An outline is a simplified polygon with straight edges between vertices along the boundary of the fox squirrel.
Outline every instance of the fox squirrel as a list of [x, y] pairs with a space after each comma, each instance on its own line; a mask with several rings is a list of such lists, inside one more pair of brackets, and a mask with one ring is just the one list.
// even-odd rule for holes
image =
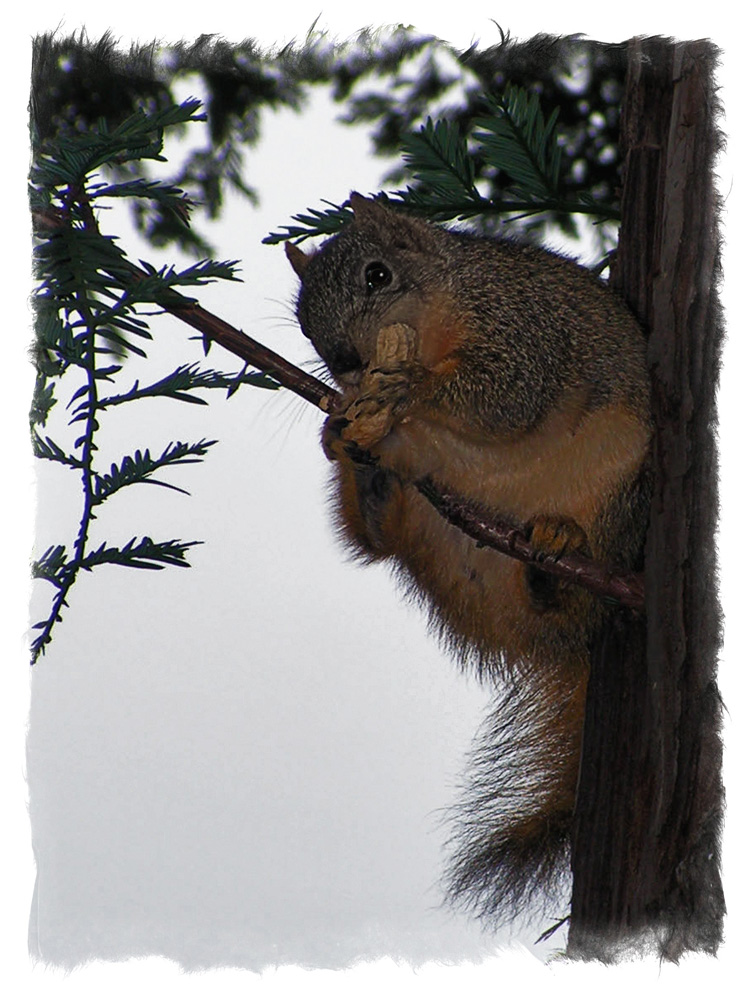
[[[345, 542], [365, 561], [388, 559], [397, 567], [408, 592], [427, 607], [432, 627], [463, 664], [470, 664], [498, 690], [493, 711], [477, 750], [476, 769], [460, 811], [458, 845], [448, 883], [449, 895], [495, 923], [512, 917], [564, 877], [577, 780], [591, 643], [606, 611], [603, 601], [538, 569], [482, 547], [444, 520], [411, 484], [424, 476], [493, 512], [526, 533], [535, 549], [557, 555], [574, 551], [619, 568], [638, 568], [648, 513], [647, 455], [651, 431], [644, 335], [633, 317], [600, 280], [574, 262], [542, 249], [441, 228], [352, 193], [353, 223], [309, 255], [287, 242], [287, 255], [302, 284], [296, 306], [299, 323], [343, 392], [340, 404], [323, 427], [323, 447], [335, 466], [336, 519]], [[376, 457], [376, 464], [357, 462], [358, 447]]]

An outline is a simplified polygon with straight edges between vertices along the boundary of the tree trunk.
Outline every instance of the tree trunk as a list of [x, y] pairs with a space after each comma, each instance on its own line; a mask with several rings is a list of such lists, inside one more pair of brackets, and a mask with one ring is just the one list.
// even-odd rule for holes
[[719, 839], [723, 801], [721, 780], [720, 703], [715, 678], [720, 629], [714, 536], [717, 517], [716, 393], [722, 326], [715, 285], [718, 268], [717, 202], [711, 168], [721, 140], [714, 120], [718, 110], [712, 72], [718, 51], [708, 42], [674, 43], [660, 38], [631, 41], [621, 129], [623, 156], [623, 218], [612, 282], [647, 329], [655, 424], [653, 459], [654, 492], [645, 555], [646, 616], [618, 609], [593, 653], [572, 851], [573, 888], [568, 955], [609, 960], [634, 949], [654, 949], [672, 961], [691, 950], [715, 952], [721, 940], [724, 904], [719, 871]]

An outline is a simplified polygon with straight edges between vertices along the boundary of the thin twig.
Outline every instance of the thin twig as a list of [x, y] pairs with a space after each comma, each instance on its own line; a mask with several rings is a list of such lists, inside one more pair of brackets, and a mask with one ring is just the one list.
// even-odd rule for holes
[[[608, 568], [574, 553], [557, 557], [534, 549], [519, 529], [497, 520], [495, 515], [446, 490], [427, 477], [413, 484], [443, 517], [478, 542], [514, 559], [530, 563], [568, 582], [578, 584], [596, 595], [616, 601], [622, 605], [639, 610], [644, 607], [644, 588], [642, 574]], [[167, 311], [264, 373], [273, 377], [283, 386], [327, 412], [331, 411], [340, 395], [336, 390], [293, 365], [284, 358], [200, 306], [175, 292], [170, 292], [168, 299], [160, 303]], [[147, 275], [133, 266], [134, 277], [143, 278]], [[362, 459], [376, 460], [362, 452]]]
[[575, 583], [600, 596], [612, 599], [625, 606], [635, 609], [644, 607], [643, 574], [627, 571], [614, 571], [575, 553], [568, 553], [559, 557], [534, 549], [522, 531], [499, 521], [495, 515], [443, 489], [426, 477], [416, 482], [416, 486], [442, 516], [475, 540], [479, 545], [491, 547], [504, 554], [527, 563], [532, 563], [547, 572], [569, 582]]
[[164, 304], [167, 311], [256, 368], [264, 374], [272, 376], [283, 386], [327, 412], [333, 405], [338, 395], [336, 390], [290, 363], [280, 355], [251, 338], [197, 304], [184, 299], [184, 304]]

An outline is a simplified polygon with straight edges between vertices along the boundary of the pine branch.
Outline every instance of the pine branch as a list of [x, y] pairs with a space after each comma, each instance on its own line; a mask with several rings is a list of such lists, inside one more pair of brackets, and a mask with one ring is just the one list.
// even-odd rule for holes
[[[32, 577], [46, 580], [59, 588], [64, 585], [64, 577], [68, 566], [65, 545], [50, 546], [40, 558], [32, 563]], [[41, 627], [41, 623], [37, 623], [34, 627]]]
[[466, 199], [469, 204], [479, 205], [482, 199], [474, 184], [474, 163], [469, 153], [465, 139], [461, 137], [458, 123], [444, 120], [433, 121], [430, 116], [418, 132], [405, 136], [402, 141], [402, 155], [408, 168], [416, 180], [440, 198], [444, 197], [450, 200]]
[[90, 190], [92, 202], [95, 198], [142, 198], [156, 202], [165, 209], [172, 212], [186, 224], [189, 220], [190, 210], [194, 205], [184, 192], [177, 185], [155, 180], [148, 180], [144, 178], [135, 178], [129, 181], [111, 184], [96, 184], [91, 186]]
[[237, 373], [224, 373], [209, 369], [200, 369], [196, 363], [179, 366], [176, 370], [155, 383], [141, 387], [137, 379], [128, 392], [101, 398], [98, 403], [98, 409], [102, 409], [139, 399], [157, 396], [200, 405], [207, 405], [207, 401], [200, 397], [192, 394], [193, 390], [218, 388], [227, 389], [230, 396], [242, 383], [272, 389], [279, 389], [279, 384], [262, 374], [242, 371]]
[[39, 633], [30, 644], [33, 664], [37, 660], [51, 640], [54, 625], [62, 620], [62, 608], [67, 606], [67, 595], [78, 571], [82, 569], [91, 571], [96, 565], [111, 564], [140, 569], [160, 570], [169, 565], [184, 568], [190, 565], [185, 556], [186, 549], [202, 543], [197, 541], [187, 542], [172, 540], [165, 542], [155, 542], [147, 536], [138, 541], [134, 537], [123, 547], [108, 546], [106, 542], [84, 556], [77, 555], [67, 561], [65, 547], [60, 545], [48, 549], [32, 568], [34, 577], [45, 579], [58, 589], [49, 618], [32, 625]]
[[519, 188], [533, 198], [555, 200], [558, 194], [562, 147], [558, 144], [555, 126], [560, 109], [555, 109], [546, 122], [541, 111], [538, 94], [508, 85], [499, 103], [488, 99], [493, 115], [477, 119], [474, 136], [479, 142], [487, 163], [508, 175]]
[[33, 435], [36, 425], [45, 426], [50, 413], [57, 401], [54, 395], [55, 383], [48, 381], [48, 375], [39, 366], [37, 373], [29, 416]]
[[353, 220], [353, 214], [346, 204], [339, 206], [322, 198], [324, 203], [329, 205], [329, 209], [321, 210], [309, 208], [307, 214], [303, 213], [292, 216], [294, 221], [301, 223], [299, 226], [287, 225], [283, 227], [284, 231], [272, 233], [263, 239], [263, 244], [276, 244], [290, 240], [300, 241], [312, 236], [331, 235], [337, 232]]
[[[457, 121], [427, 119], [418, 132], [404, 134], [401, 139], [401, 153], [405, 167], [416, 183], [379, 199], [395, 208], [407, 208], [434, 221], [463, 220], [482, 216], [518, 218], [548, 212], [573, 216], [577, 214], [594, 216], [599, 220], [618, 220], [619, 212], [582, 191], [567, 199], [559, 192], [563, 149], [556, 130], [559, 109], [555, 109], [545, 120], [537, 93], [509, 85], [499, 101], [485, 98], [490, 113], [475, 120], [472, 137], [477, 146], [476, 152], [470, 152], [467, 138], [462, 135]], [[265, 237], [263, 243], [274, 244], [291, 239], [298, 242], [310, 237], [331, 235], [350, 223], [353, 215], [346, 202], [340, 206], [325, 201], [330, 207], [324, 210], [311, 209], [292, 217], [300, 225], [287, 225]], [[477, 175], [493, 174], [511, 179], [494, 199], [483, 197], [474, 183]]]
[[170, 443], [158, 458], [152, 458], [148, 448], [143, 453], [139, 450], [132, 456], [125, 456], [119, 464], [112, 463], [109, 474], [95, 475], [93, 489], [92, 506], [102, 503], [121, 488], [136, 483], [147, 483], [164, 487], [186, 494], [188, 491], [169, 483], [152, 478], [154, 472], [168, 465], [189, 464], [201, 461], [210, 447], [217, 443], [215, 440], [202, 440], [194, 444], [187, 444], [180, 442]]
[[[38, 633], [31, 645], [33, 664], [47, 646], [80, 570], [107, 563], [158, 570], [166, 565], [187, 566], [185, 550], [198, 542], [153, 542], [150, 538], [132, 539], [122, 549], [104, 544], [91, 551], [87, 542], [95, 508], [123, 487], [144, 482], [187, 492], [154, 476], [163, 467], [200, 461], [214, 442], [203, 440], [194, 444], [170, 443], [157, 458], [141, 449], [112, 465], [108, 473], [100, 474], [94, 468], [99, 411], [109, 405], [149, 395], [165, 395], [198, 403], [189, 390], [222, 386], [232, 392], [244, 381], [266, 382], [243, 372], [229, 376], [188, 366], [141, 390], [136, 381], [130, 392], [101, 401], [100, 386], [122, 370], [122, 365], [101, 363], [108, 355], [147, 354], [131, 338], [152, 339], [147, 323], [136, 314], [135, 306], [173, 295], [175, 286], [201, 286], [216, 278], [235, 279], [235, 261], [201, 261], [179, 272], [170, 266], [158, 270], [145, 264], [139, 282], [133, 282], [130, 266], [115, 239], [101, 234], [94, 209], [96, 200], [106, 197], [148, 198], [175, 212], [187, 223], [189, 203], [181, 191], [170, 185], [139, 180], [115, 186], [92, 181], [90, 173], [101, 164], [148, 158], [160, 159], [164, 126], [196, 119], [197, 102], [189, 101], [178, 107], [167, 107], [149, 114], [140, 111], [110, 132], [105, 121], [89, 132], [63, 136], [32, 166], [30, 199], [40, 238], [35, 251], [35, 269], [40, 282], [37, 292], [37, 336], [33, 352], [38, 374], [30, 416], [35, 456], [67, 466], [81, 475], [82, 506], [78, 531], [69, 556], [64, 545], [51, 546], [33, 566], [34, 575], [56, 587], [48, 618], [34, 626]], [[55, 401], [53, 377], [62, 375], [73, 365], [81, 381], [68, 400], [69, 424], [81, 426], [70, 455], [50, 437], [43, 437], [36, 428], [44, 425]]]
[[107, 563], [142, 569], [161, 570], [167, 565], [188, 568], [190, 565], [185, 556], [185, 552], [189, 548], [203, 543], [199, 541], [183, 542], [174, 539], [166, 542], [155, 542], [147, 536], [137, 541], [134, 537], [123, 547], [109, 546], [103, 542], [96, 550], [90, 551], [81, 562], [81, 568], [89, 570], [95, 566]]
[[[238, 261], [218, 261], [206, 259], [198, 262], [181, 271], [176, 271], [173, 266], [166, 266], [158, 270], [142, 260], [142, 266], [147, 274], [158, 280], [158, 287], [168, 286], [191, 285], [202, 286], [211, 281], [219, 279], [236, 281], [240, 279], [236, 275]], [[143, 295], [143, 285], [140, 290]]]
[[[403, 209], [437, 222], [461, 221], [486, 216], [496, 220], [500, 216], [506, 215], [515, 218], [546, 212], [576, 214], [593, 217], [598, 221], [617, 221], [621, 217], [618, 210], [595, 199], [587, 192], [578, 192], [575, 201], [558, 198], [530, 198], [517, 193], [514, 197], [505, 196], [492, 200], [481, 197], [477, 200], [454, 192], [452, 197], [409, 185], [404, 189], [396, 191], [389, 196], [378, 194], [370, 195], [395, 210]], [[309, 238], [330, 236], [338, 232], [351, 222], [353, 216], [347, 202], [324, 211], [310, 208], [304, 213], [292, 217], [303, 225], [294, 226], [286, 225], [265, 237], [261, 243], [274, 245], [291, 240], [297, 243]]]
[[49, 437], [42, 438], [35, 429], [32, 429], [32, 447], [35, 457], [57, 462], [68, 467], [80, 470], [83, 468], [83, 462], [74, 456], [67, 453]]

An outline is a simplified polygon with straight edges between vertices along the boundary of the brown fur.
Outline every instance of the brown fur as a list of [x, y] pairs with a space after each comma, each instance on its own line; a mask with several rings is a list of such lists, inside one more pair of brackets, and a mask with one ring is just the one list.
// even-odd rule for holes
[[[574, 804], [590, 645], [603, 613], [602, 604], [580, 588], [553, 582], [549, 576], [477, 544], [441, 518], [411, 483], [425, 475], [526, 531], [535, 546], [558, 555], [572, 549], [619, 567], [636, 565], [645, 528], [644, 467], [650, 436], [644, 339], [634, 320], [598, 280], [571, 262], [539, 250], [445, 231], [352, 195], [355, 223], [313, 255], [289, 255], [303, 282], [297, 309], [301, 325], [344, 389], [341, 406], [327, 421], [323, 444], [336, 465], [336, 516], [343, 538], [363, 559], [391, 559], [413, 595], [426, 605], [437, 633], [463, 660], [477, 665], [481, 675], [509, 684], [491, 728], [496, 741], [492, 772], [497, 806], [484, 833], [467, 836], [457, 853], [451, 893], [469, 895], [482, 910], [504, 915], [556, 871]], [[352, 444], [371, 452], [378, 466], [360, 466], [350, 457]], [[521, 743], [534, 750], [533, 759], [525, 757]]]

